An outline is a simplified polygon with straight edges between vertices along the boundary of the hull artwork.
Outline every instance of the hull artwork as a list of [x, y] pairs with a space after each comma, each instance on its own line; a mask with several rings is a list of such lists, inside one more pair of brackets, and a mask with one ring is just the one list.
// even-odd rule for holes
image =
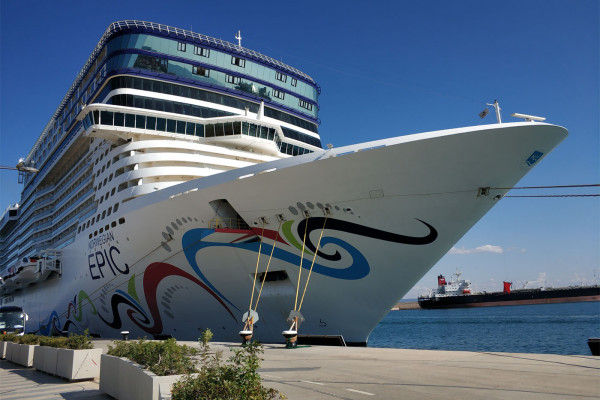
[[[261, 253], [257, 275], [264, 273], [269, 259], [272, 278], [265, 283], [258, 309], [260, 320], [255, 327], [255, 337], [266, 342], [281, 342], [286, 318], [294, 304], [305, 229], [306, 237], [301, 282], [303, 286], [324, 224], [323, 234], [302, 309], [306, 319], [301, 328], [302, 333], [318, 335], [342, 335], [348, 343], [366, 343], [369, 333], [401, 295], [410, 289], [464, 233], [500, 199], [506, 189], [492, 189], [484, 196], [478, 194], [478, 187], [511, 187], [528, 169], [526, 161], [535, 150], [546, 153], [566, 135], [564, 129], [547, 125], [507, 124], [500, 126], [473, 128], [407, 136], [276, 161], [184, 183], [131, 201], [123, 206], [122, 223], [95, 239], [78, 241], [63, 250], [65, 263], [63, 275], [43, 285], [29, 286], [27, 297], [18, 297], [42, 334], [71, 329], [79, 331], [89, 327], [91, 333], [104, 337], [118, 337], [121, 330], [129, 330], [133, 336], [169, 336], [194, 340], [204, 328], [210, 328], [219, 340], [237, 340], [242, 314], [248, 309], [259, 248]], [[225, 205], [220, 227], [214, 223], [215, 202]], [[227, 215], [239, 215], [247, 227], [227, 226]], [[66, 296], [52, 304], [38, 299], [49, 298], [48, 291], [58, 291]], [[469, 151], [475, 143], [480, 151]], [[330, 214], [325, 222], [325, 208]]]
[[238, 341], [243, 315], [252, 310], [260, 315], [254, 326], [254, 338], [264, 342], [284, 342], [282, 331], [290, 327], [287, 319], [291, 311], [300, 312], [305, 319], [298, 328], [301, 335], [340, 335], [349, 344], [365, 345], [372, 329], [430, 268], [525, 175], [568, 135], [565, 128], [538, 122], [495, 124], [416, 134], [323, 150], [319, 134], [318, 99], [322, 89], [310, 76], [282, 62], [233, 43], [157, 23], [126, 20], [110, 24], [27, 157], [18, 162], [24, 185], [20, 203], [9, 206], [0, 219], [0, 306], [8, 307], [26, 323], [24, 330], [49, 335], [86, 330], [96, 337], [119, 338], [121, 331], [130, 331], [130, 337], [171, 337], [193, 341], [208, 327], [216, 340]]

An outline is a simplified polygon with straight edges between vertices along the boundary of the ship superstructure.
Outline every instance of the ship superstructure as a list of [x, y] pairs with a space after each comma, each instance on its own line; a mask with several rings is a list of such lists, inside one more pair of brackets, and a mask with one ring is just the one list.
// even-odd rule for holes
[[217, 340], [237, 340], [243, 313], [258, 312], [255, 337], [263, 341], [281, 341], [288, 315], [303, 316], [300, 332], [313, 335], [340, 335], [349, 343], [364, 344], [376, 323], [504, 194], [566, 136], [565, 128], [538, 122], [496, 124], [417, 134], [323, 150], [318, 132], [319, 86], [304, 72], [241, 46], [181, 29], [138, 20], [111, 23], [27, 157], [20, 164], [25, 178], [21, 202], [8, 208], [0, 220], [0, 306], [20, 307], [29, 317], [27, 329], [46, 334], [87, 329], [98, 337], [118, 337], [121, 329], [133, 335], [195, 339], [202, 328], [211, 328]]

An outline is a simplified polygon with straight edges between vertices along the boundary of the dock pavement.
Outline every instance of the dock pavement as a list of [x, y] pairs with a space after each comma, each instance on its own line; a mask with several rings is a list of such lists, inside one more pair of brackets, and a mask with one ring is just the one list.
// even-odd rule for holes
[[[466, 399], [519, 399], [570, 400], [600, 399], [600, 357], [535, 354], [424, 350], [311, 346], [287, 349], [281, 345], [266, 345], [260, 372], [266, 386], [279, 390], [291, 400], [302, 399], [345, 399], [352, 400], [385, 399], [421, 400], [449, 398]], [[2, 360], [0, 364], [0, 400], [24, 399], [41, 400], [53, 399], [88, 400], [111, 399], [98, 391], [98, 380], [74, 383]], [[231, 348], [239, 348], [239, 343], [211, 343], [211, 350], [223, 350], [226, 359]], [[106, 348], [111, 341], [95, 341], [96, 347]], [[180, 344], [197, 345], [193, 341]]]

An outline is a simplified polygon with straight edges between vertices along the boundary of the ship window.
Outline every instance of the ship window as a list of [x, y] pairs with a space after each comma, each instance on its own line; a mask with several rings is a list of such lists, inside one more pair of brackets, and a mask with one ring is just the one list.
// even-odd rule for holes
[[92, 239], [93, 236], [91, 232], [89, 235], [89, 239]]
[[204, 125], [200, 124], [196, 124], [196, 136], [204, 137]]
[[176, 131], [175, 126], [176, 128], [176, 122], [177, 121], [168, 119], [167, 122], [167, 131], [173, 133], [177, 132]]
[[283, 74], [282, 73], [277, 71], [276, 74], [276, 79], [280, 81], [285, 82], [287, 81], [287, 75]]
[[295, 87], [297, 86], [297, 80], [296, 78], [292, 78], [291, 83], [292, 86]]
[[103, 220], [106, 216], [106, 210], [104, 210], [102, 214], [102, 218]]
[[231, 64], [244, 68], [245, 66], [245, 60], [241, 58], [233, 56], [232, 56], [231, 60]]
[[114, 115], [114, 125], [117, 126], [124, 126], [124, 121], [125, 115], [122, 113], [116, 112]]
[[240, 83], [240, 79], [241, 78], [230, 75], [226, 75], [226, 79], [228, 83], [234, 84], [238, 84]]
[[182, 51], [185, 52], [186, 50], [186, 43], [180, 42], [178, 42], [178, 51]]
[[107, 225], [109, 224], [105, 225], [105, 231], [108, 231], [109, 229], [109, 225]]
[[194, 54], [199, 55], [203, 57], [209, 57], [210, 55], [210, 51], [209, 49], [197, 46], [195, 46], [194, 49]]
[[136, 120], [136, 128], [143, 129], [145, 129], [146, 117], [142, 115], [137, 115], [135, 116]]
[[146, 117], [146, 129], [151, 130], [155, 130], [156, 126], [156, 117], [153, 117], [150, 116]]
[[93, 112], [94, 124], [98, 124], [100, 123], [99, 116], [99, 112], [98, 110], [94, 110]]
[[104, 228], [101, 227], [99, 230], [100, 235], [102, 232], [103, 234]]
[[284, 99], [285, 93], [281, 91], [273, 89], [272, 92], [272, 96], [280, 99]]
[[101, 116], [100, 114], [101, 120], [101, 124], [106, 125], [113, 125], [113, 112], [105, 111], [101, 111]]
[[118, 224], [123, 224], [125, 223], [125, 219], [126, 218], [122, 217], [120, 218], [119, 218], [118, 222], [120, 223]]
[[193, 74], [194, 74], [202, 76], [209, 77], [209, 69], [201, 67], [195, 66], [193, 66], [192, 69]]
[[112, 228], [116, 227], [117, 224], [116, 221], [112, 221], [111, 223], [111, 227], [114, 227]]
[[166, 127], [166, 119], [162, 118], [157, 118], [156, 130], [159, 131], [165, 131]]
[[215, 126], [213, 125], [206, 125], [205, 128], [205, 136], [208, 137], [214, 137], [215, 135]]
[[114, 195], [116, 188], [113, 188], [111, 191], [111, 196]]
[[94, 231], [94, 236], [97, 236], [98, 232], [99, 231]]
[[299, 106], [306, 109], [312, 112], [313, 106], [312, 104], [300, 99], [299, 102]]
[[116, 203], [114, 206], [114, 210], [112, 211], [116, 212], [117, 212], [117, 211], [119, 207], [119, 203]]
[[126, 114], [125, 117], [125, 126], [128, 127], [135, 127], [135, 115], [131, 114]]
[[188, 135], [195, 135], [195, 126], [196, 124], [188, 122], [186, 128], [186, 132], [184, 132]]
[[248, 135], [251, 136], [256, 137], [257, 126], [253, 124], [250, 124], [249, 128], [249, 132]]

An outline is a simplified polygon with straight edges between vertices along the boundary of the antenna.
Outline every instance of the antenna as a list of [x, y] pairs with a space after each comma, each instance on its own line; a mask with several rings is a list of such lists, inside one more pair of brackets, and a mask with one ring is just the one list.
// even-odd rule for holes
[[[497, 100], [494, 100], [494, 103], [490, 104], [491, 103], [486, 103], [486, 106], [491, 106], [495, 108], [497, 123], [500, 124], [502, 123], [501, 119], [501, 115], [500, 113], [501, 109]], [[489, 109], [486, 107], [479, 115], [482, 119], [489, 114]]]
[[535, 116], [531, 115], [516, 113], [514, 113], [510, 116], [517, 118], [521, 118], [529, 122], [540, 121], [538, 122], [544, 121], [547, 119], [544, 117]]
[[241, 45], [242, 35], [241, 37], [241, 32], [239, 29], [236, 35], [235, 34], [235, 39], [239, 40], [238, 41], [238, 46], [241, 47], [242, 47]]

